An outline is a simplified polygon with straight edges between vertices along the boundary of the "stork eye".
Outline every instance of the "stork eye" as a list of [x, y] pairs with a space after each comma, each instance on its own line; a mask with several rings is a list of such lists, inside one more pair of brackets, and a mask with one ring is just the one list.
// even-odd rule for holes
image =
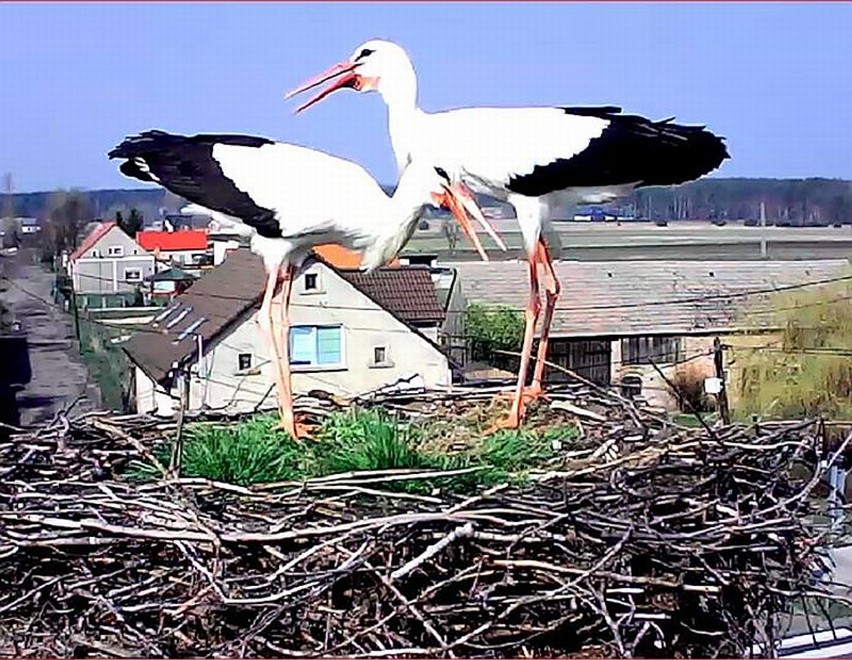
[[376, 51], [373, 50], [373, 49], [364, 48], [359, 54], [356, 58], [355, 62], [356, 61], [367, 57]]
[[439, 176], [443, 178], [447, 181], [449, 182], [449, 177], [445, 170], [443, 168], [439, 167], [435, 167], [434, 169]]

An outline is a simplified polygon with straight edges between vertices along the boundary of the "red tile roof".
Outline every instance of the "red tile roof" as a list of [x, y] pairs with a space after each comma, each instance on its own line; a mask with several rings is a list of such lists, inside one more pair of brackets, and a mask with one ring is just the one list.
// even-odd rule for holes
[[108, 231], [109, 231], [116, 225], [115, 221], [101, 224], [92, 231], [82, 242], [77, 249], [73, 251], [69, 257], [69, 261], [73, 261], [83, 256], [86, 252], [94, 247]]
[[145, 250], [152, 251], [158, 250], [163, 251], [205, 250], [209, 244], [206, 230], [180, 230], [171, 232], [165, 231], [148, 230], [137, 233], [136, 242]]

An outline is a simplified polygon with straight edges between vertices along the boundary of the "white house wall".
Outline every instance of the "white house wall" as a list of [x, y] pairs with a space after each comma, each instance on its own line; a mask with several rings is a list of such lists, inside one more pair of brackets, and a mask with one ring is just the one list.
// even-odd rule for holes
[[[318, 292], [304, 292], [304, 273], [294, 283], [290, 313], [291, 325], [343, 325], [341, 348], [343, 365], [339, 367], [293, 367], [292, 383], [295, 395], [316, 389], [348, 397], [367, 393], [404, 379], [412, 379], [410, 385], [430, 387], [450, 385], [451, 375], [447, 359], [438, 349], [373, 302], [348, 282], [321, 264], [315, 262], [304, 272], [318, 275]], [[190, 391], [190, 409], [196, 409], [205, 404], [209, 407], [235, 412], [247, 412], [255, 408], [275, 381], [271, 357], [252, 315], [208, 352], [201, 364]], [[372, 365], [374, 348], [385, 346], [389, 365], [378, 367]], [[240, 373], [238, 357], [241, 352], [252, 355], [252, 369]], [[275, 387], [260, 407], [275, 407], [276, 392]]]
[[162, 387], [158, 386], [139, 368], [135, 367], [135, 390], [136, 399], [137, 413], [142, 414], [154, 414], [168, 416], [172, 415], [176, 410], [175, 401]]
[[[114, 226], [93, 246], [71, 264], [72, 283], [77, 294], [109, 294], [133, 292], [138, 284], [142, 285], [144, 278], [154, 273], [154, 258], [118, 227]], [[126, 271], [131, 269], [139, 270], [142, 278], [139, 282], [126, 282]], [[110, 248], [122, 247], [122, 256], [110, 256]]]

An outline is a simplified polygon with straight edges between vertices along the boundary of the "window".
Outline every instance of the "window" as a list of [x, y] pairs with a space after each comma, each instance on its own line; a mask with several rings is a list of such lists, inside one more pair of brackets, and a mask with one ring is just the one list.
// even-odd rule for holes
[[290, 329], [290, 360], [292, 366], [342, 366], [342, 331], [340, 326], [295, 326]]
[[113, 257], [120, 257], [124, 256], [123, 246], [110, 246], [107, 250], [108, 256]]
[[679, 337], [656, 337], [634, 337], [622, 339], [621, 343], [623, 364], [637, 365], [654, 363], [669, 364], [678, 362], [682, 359], [681, 341]]
[[378, 346], [374, 348], [374, 364], [380, 365], [387, 362], [387, 348], [384, 346]]
[[238, 370], [243, 371], [251, 369], [252, 361], [252, 355], [249, 353], [240, 353], [238, 356]]
[[126, 282], [140, 282], [142, 279], [142, 274], [140, 269], [126, 269], [124, 273]]
[[307, 273], [304, 277], [304, 291], [316, 291], [318, 288], [318, 278], [317, 274], [313, 273]]

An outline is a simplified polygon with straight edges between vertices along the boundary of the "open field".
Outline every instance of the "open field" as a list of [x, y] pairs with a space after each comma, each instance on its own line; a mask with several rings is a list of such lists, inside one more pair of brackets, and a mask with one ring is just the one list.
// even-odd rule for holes
[[[740, 225], [717, 227], [709, 223], [681, 222], [662, 227], [651, 224], [553, 223], [562, 244], [562, 258], [582, 260], [681, 259], [713, 260], [726, 259], [742, 260], [760, 258], [762, 236], [766, 239], [768, 258], [781, 260], [825, 258], [842, 258], [852, 255], [852, 227], [828, 228], [747, 227]], [[477, 257], [466, 237], [461, 238], [454, 255], [449, 254], [446, 240], [439, 232], [439, 223], [433, 223], [430, 231], [418, 231], [412, 238], [405, 252], [412, 253], [438, 253], [443, 260], [464, 260]], [[492, 257], [516, 258], [521, 256], [522, 242], [516, 219], [495, 221], [495, 226], [507, 245], [508, 251], [503, 254], [486, 234], [479, 238]]]

